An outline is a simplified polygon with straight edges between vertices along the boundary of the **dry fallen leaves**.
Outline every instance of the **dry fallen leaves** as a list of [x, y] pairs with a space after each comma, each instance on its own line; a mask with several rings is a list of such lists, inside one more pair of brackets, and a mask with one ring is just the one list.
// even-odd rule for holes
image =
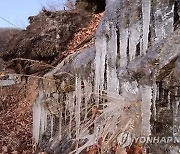
[[4, 93], [6, 92], [7, 95], [0, 96], [0, 101], [3, 106], [3, 110], [0, 110], [0, 121], [2, 122], [2, 126], [0, 128], [0, 137], [1, 135], [0, 141], [0, 145], [2, 145], [2, 147], [0, 151], [7, 153], [23, 153], [23, 151], [26, 153], [32, 153], [32, 132], [32, 106], [37, 95], [37, 80], [31, 79], [30, 79], [28, 84], [25, 85], [24, 83], [19, 84], [9, 87], [2, 89]]
[[[103, 16], [103, 13], [98, 13], [100, 14], [93, 14], [89, 24], [90, 25], [86, 27], [79, 30], [80, 31], [76, 33], [73, 38], [70, 42], [67, 47], [67, 50], [65, 52], [66, 55], [76, 52], [76, 50], [80, 50], [81, 49], [87, 47], [91, 46], [94, 42], [93, 37], [94, 36], [98, 25], [100, 21], [102, 16]], [[89, 38], [91, 39], [87, 42], [85, 41], [89, 39]], [[79, 46], [81, 43], [82, 45], [83, 46]], [[85, 42], [84, 44], [81, 42]], [[79, 49], [77, 49], [78, 45]]]
[[143, 150], [143, 145], [138, 143], [134, 143], [131, 147], [126, 149], [127, 153], [128, 154], [143, 154], [144, 148]]

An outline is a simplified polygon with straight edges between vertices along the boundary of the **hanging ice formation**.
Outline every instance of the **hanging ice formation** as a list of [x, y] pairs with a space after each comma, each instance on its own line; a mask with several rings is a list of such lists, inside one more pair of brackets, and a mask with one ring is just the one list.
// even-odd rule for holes
[[[107, 93], [113, 91], [117, 93], [121, 94], [122, 91], [126, 91], [128, 96], [131, 97], [129, 100], [136, 98], [138, 94], [138, 90], [131, 90], [127, 91], [128, 89], [132, 89], [133, 83], [129, 85], [129, 81], [122, 80], [118, 80], [117, 76], [117, 69], [123, 73], [127, 66], [129, 62], [138, 57], [146, 54], [147, 48], [159, 42], [168, 35], [173, 32], [174, 16], [174, 5], [168, 5], [170, 2], [165, 6], [161, 3], [152, 2], [151, 0], [147, 0], [128, 1], [123, 0], [121, 1], [117, 1], [113, 4], [119, 7], [118, 11], [113, 11], [108, 8], [105, 14], [104, 21], [100, 24], [99, 29], [104, 29], [97, 32], [96, 47], [95, 70], [95, 91], [98, 92], [103, 90], [107, 90]], [[141, 127], [146, 127], [148, 131], [147, 134], [148, 136], [150, 129], [151, 103], [156, 100], [156, 90], [153, 88], [156, 87], [156, 82], [147, 88], [149, 89], [139, 87], [142, 89], [142, 116], [142, 121], [146, 122], [145, 126]], [[156, 114], [156, 106], [153, 102], [153, 109]], [[114, 18], [118, 18], [118, 21], [114, 20]], [[149, 127], [147, 127], [147, 122], [149, 122]], [[144, 100], [144, 94], [147, 97]], [[120, 9], [121, 13], [117, 13]], [[140, 10], [143, 12], [141, 16]], [[125, 6], [129, 5], [130, 7]]]
[[[148, 48], [159, 42], [168, 35], [173, 32], [174, 16], [174, 4], [169, 1], [164, 4], [147, 0], [117, 0], [108, 5], [103, 18], [98, 28], [96, 35], [95, 47], [96, 53], [93, 58], [92, 51], [87, 51], [73, 55], [69, 59], [65, 59], [62, 63], [58, 65], [56, 69], [46, 75], [48, 79], [42, 82], [39, 94], [33, 109], [33, 134], [36, 142], [44, 140], [45, 135], [47, 140], [51, 141], [51, 148], [56, 147], [56, 143], [66, 137], [66, 141], [69, 143], [71, 139], [75, 139], [80, 142], [76, 146], [75, 152], [79, 153], [86, 147], [90, 146], [98, 142], [98, 139], [104, 136], [106, 137], [110, 132], [113, 137], [119, 125], [124, 126], [129, 119], [132, 119], [132, 125], [139, 125], [134, 115], [141, 116], [141, 133], [144, 135], [151, 135], [150, 123], [151, 113], [151, 106], [153, 103], [153, 117], [156, 117], [156, 106], [155, 101], [159, 94], [158, 87], [155, 81], [146, 85], [140, 85], [136, 80], [131, 77], [127, 78], [121, 78], [126, 71], [129, 62], [141, 56], [145, 55]], [[91, 111], [93, 105], [100, 108], [101, 115], [94, 122], [94, 126], [92, 126], [92, 121], [88, 117]], [[128, 114], [124, 109], [130, 104], [135, 106]], [[81, 140], [87, 138], [86, 144], [80, 148]], [[141, 109], [137, 107], [139, 102], [142, 102]], [[89, 129], [93, 129], [95, 133], [91, 133]], [[122, 121], [116, 122], [123, 116]], [[82, 64], [77, 63], [82, 62]]]

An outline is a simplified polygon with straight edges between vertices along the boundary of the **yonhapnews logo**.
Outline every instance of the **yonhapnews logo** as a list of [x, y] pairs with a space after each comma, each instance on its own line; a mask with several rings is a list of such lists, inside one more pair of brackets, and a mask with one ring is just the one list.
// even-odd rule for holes
[[155, 136], [146, 136], [146, 137], [144, 136], [136, 137], [135, 134], [128, 132], [124, 132], [120, 134], [119, 134], [117, 138], [117, 139], [119, 146], [123, 147], [127, 147], [132, 145], [133, 143], [148, 144], [169, 144], [171, 143], [176, 144], [180, 144], [180, 137], [173, 137], [171, 136], [167, 137], [161, 136], [163, 137]]

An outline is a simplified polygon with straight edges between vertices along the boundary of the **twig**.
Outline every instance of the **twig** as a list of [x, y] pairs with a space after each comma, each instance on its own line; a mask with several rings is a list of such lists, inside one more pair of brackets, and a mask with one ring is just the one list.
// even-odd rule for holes
[[49, 64], [42, 62], [41, 62], [37, 60], [28, 59], [24, 58], [17, 58], [10, 60], [10, 62], [18, 60], [25, 61], [33, 62], [41, 64], [45, 66], [52, 67], [50, 68], [55, 68], [55, 67]]

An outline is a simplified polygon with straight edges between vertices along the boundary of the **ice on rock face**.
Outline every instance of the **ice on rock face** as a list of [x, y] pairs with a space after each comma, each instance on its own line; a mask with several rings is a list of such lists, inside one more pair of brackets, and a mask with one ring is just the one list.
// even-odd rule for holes
[[163, 3], [158, 3], [153, 7], [157, 9], [155, 9], [154, 8], [153, 16], [154, 20], [152, 21], [154, 22], [153, 25], [154, 25], [153, 27], [155, 30], [155, 40], [154, 38], [155, 42], [153, 43], [158, 43], [160, 41], [165, 38], [174, 31], [174, 25], [173, 27], [174, 21], [174, 4], [169, 2], [169, 5], [167, 6], [163, 6]]
[[153, 115], [155, 122], [156, 120], [157, 109], [156, 106], [156, 100], [158, 97], [158, 88], [156, 84], [153, 84], [152, 93], [153, 91], [152, 105], [153, 111]]
[[142, 51], [141, 55], [145, 55], [146, 53], [146, 51], [148, 47], [148, 39], [149, 33], [150, 21], [151, 15], [150, 17], [151, 9], [151, 0], [142, 0], [142, 12], [143, 20], [142, 18], [143, 22], [143, 26], [142, 24], [143, 28], [143, 32], [142, 45]]
[[116, 52], [118, 52], [117, 43], [118, 43], [117, 40], [117, 33], [116, 28], [112, 25], [114, 24], [110, 24], [109, 27], [110, 31], [109, 29], [110, 35], [111, 36], [107, 41], [107, 51], [110, 51], [108, 52], [107, 53], [107, 62], [106, 66], [107, 65], [106, 69], [107, 77], [107, 91], [114, 91], [118, 93], [119, 91], [119, 81], [117, 77], [116, 68], [116, 62], [118, 53]]
[[81, 96], [82, 98], [81, 89], [81, 80], [77, 78], [76, 79], [76, 90], [75, 88], [76, 97], [75, 110], [75, 114], [76, 128], [76, 138], [78, 139], [80, 135], [80, 126], [81, 112]]
[[150, 121], [151, 117], [151, 113], [152, 97], [152, 88], [151, 86], [143, 85], [145, 86], [141, 86], [142, 100], [141, 111], [142, 117], [141, 115], [142, 121], [142, 125], [141, 129], [142, 131], [142, 135], [147, 136], [151, 135], [151, 126]]
[[122, 85], [122, 96], [126, 98], [128, 100], [134, 102], [132, 101], [137, 101], [139, 97], [139, 89], [137, 81], [134, 81], [130, 83], [128, 80], [126, 83], [125, 81]]
[[[121, 92], [122, 96], [131, 101], [138, 101], [141, 92], [142, 102], [142, 132], [148, 136], [151, 132], [150, 127], [151, 109], [151, 105], [153, 105], [153, 115], [156, 120], [156, 107], [157, 87], [155, 83], [150, 86], [143, 85], [141, 89], [137, 81], [131, 82], [127, 79], [126, 81], [122, 80], [118, 81], [117, 76], [117, 70], [122, 73], [127, 71], [119, 71], [127, 68], [129, 62], [140, 56], [145, 55], [149, 46], [152, 46], [159, 42], [171, 33], [173, 32], [173, 26], [174, 14], [173, 16], [174, 7], [173, 3], [168, 3], [164, 4], [156, 2], [149, 0], [141, 0], [136, 2], [132, 5], [130, 1], [131, 8], [126, 8], [122, 8], [118, 23], [117, 23], [112, 20], [116, 14], [112, 13], [109, 17], [104, 19], [104, 26], [100, 26], [99, 28], [103, 28], [103, 32], [100, 38], [97, 34], [96, 45], [95, 74], [95, 86], [96, 91], [101, 93], [102, 90], [107, 91], [113, 91], [117, 93]], [[122, 4], [122, 6], [126, 4], [125, 0], [117, 3], [117, 5]], [[127, 12], [128, 9], [131, 10], [135, 10], [132, 15]], [[128, 21], [126, 26], [125, 24], [127, 20]], [[108, 10], [111, 12], [112, 8]], [[139, 10], [142, 13], [138, 13]], [[134, 14], [137, 15], [135, 18]]]
[[[138, 53], [137, 49], [137, 45], [140, 43], [141, 31], [141, 24], [139, 21], [138, 23], [132, 26], [129, 30], [130, 35], [129, 36], [129, 60], [131, 61], [137, 57], [135, 56], [139, 56], [140, 55], [137, 55], [141, 53]], [[148, 44], [148, 41], [147, 42]]]
[[[41, 131], [44, 131], [46, 126], [47, 126], [46, 119], [45, 120], [46, 116], [46, 113], [44, 113], [44, 109], [42, 105], [41, 107], [41, 101], [43, 100], [44, 96], [44, 94], [42, 86], [42, 82], [40, 82], [39, 87], [39, 94], [33, 107], [33, 139], [34, 139], [36, 143], [38, 143], [41, 132], [42, 133]], [[41, 121], [42, 120], [44, 121]], [[41, 127], [41, 130], [40, 129]]]
[[[120, 23], [117, 24], [109, 19], [104, 19], [104, 25], [98, 27], [103, 28], [103, 32], [100, 37], [98, 34], [95, 43], [96, 48], [95, 69], [95, 86], [96, 92], [100, 92], [103, 90], [107, 90], [106, 87], [110, 90], [119, 91], [118, 85], [120, 85], [117, 80], [117, 74], [116, 76], [117, 67], [126, 68], [129, 62], [139, 56], [145, 55], [148, 47], [160, 41], [168, 35], [173, 32], [173, 13], [174, 5], [172, 4], [168, 6], [164, 6], [163, 4], [159, 4], [150, 0], [143, 0], [137, 1], [135, 5], [130, 4], [132, 8], [131, 8], [134, 12], [132, 16], [127, 12], [128, 8], [122, 8], [121, 14], [122, 14]], [[122, 3], [122, 7], [127, 2], [122, 1], [120, 2], [116, 2], [118, 5]], [[127, 19], [129, 19], [130, 24], [123, 27]], [[139, 15], [138, 11], [141, 11], [142, 15]], [[116, 14], [112, 12], [112, 16], [116, 16]], [[111, 12], [112, 7], [108, 10]], [[116, 84], [118, 86], [112, 86]], [[135, 18], [134, 14], [137, 15]], [[113, 77], [114, 81], [111, 80]], [[116, 32], [118, 29], [118, 33]], [[108, 17], [113, 18], [114, 17]]]
[[95, 43], [97, 52], [96, 53], [95, 62], [94, 60], [95, 66], [95, 85], [94, 90], [95, 88], [95, 93], [99, 94], [99, 90], [100, 91], [102, 92], [104, 88], [104, 76], [105, 72], [106, 58], [106, 53], [107, 49], [106, 38], [104, 37], [102, 38], [97, 38]]
[[122, 33], [121, 31], [119, 38], [120, 36], [120, 43], [119, 41], [120, 47], [120, 67], [126, 67], [128, 63], [128, 54], [127, 56], [128, 45], [129, 31], [128, 29], [124, 29], [123, 31], [122, 29]]
[[[170, 5], [166, 7], [151, 0], [142, 0], [132, 1], [121, 0], [123, 1], [115, 0], [113, 3], [119, 4], [112, 7], [110, 1], [106, 9], [111, 13], [109, 15], [105, 10], [105, 16], [99, 26], [95, 42], [96, 54], [93, 62], [94, 66], [89, 71], [94, 75], [84, 75], [83, 72], [74, 72], [74, 87], [72, 91], [64, 93], [60, 90], [55, 94], [60, 98], [57, 103], [59, 114], [55, 115], [55, 116], [46, 109], [43, 105], [44, 94], [43, 87], [40, 86], [39, 95], [33, 108], [33, 136], [36, 142], [38, 142], [39, 138], [46, 129], [50, 125], [51, 135], [52, 137], [55, 133], [52, 131], [58, 129], [59, 141], [62, 137], [65, 129], [67, 129], [68, 137], [78, 141], [85, 139], [88, 141], [81, 147], [76, 146], [76, 153], [80, 153], [85, 148], [94, 144], [100, 137], [112, 134], [117, 130], [118, 126], [124, 126], [129, 119], [131, 119], [133, 124], [137, 123], [140, 125], [142, 134], [146, 136], [151, 134], [150, 118], [152, 113], [155, 119], [156, 121], [156, 99], [159, 94], [157, 85], [154, 83], [150, 83], [153, 85], [142, 85], [132, 77], [119, 79], [119, 72], [124, 77], [127, 72], [127, 68], [130, 62], [138, 57], [145, 55], [149, 46], [159, 42], [173, 31], [173, 12], [174, 6]], [[100, 117], [99, 117], [93, 121], [94, 127], [92, 130], [96, 134], [90, 134], [85, 124], [84, 128], [82, 125], [90, 120], [88, 116], [93, 105], [102, 107]], [[179, 115], [179, 111], [175, 110], [178, 106], [179, 110], [179, 106], [178, 102], [174, 108], [175, 112], [173, 116]], [[52, 114], [51, 117], [51, 123], [47, 125], [47, 115]], [[81, 61], [73, 62], [81, 69]], [[58, 128], [54, 126], [54, 122], [57, 117], [58, 119]], [[58, 67], [50, 73], [52, 75], [56, 72], [58, 72]], [[140, 116], [141, 114], [141, 118], [136, 118], [136, 114], [138, 111]], [[106, 101], [102, 102], [102, 96], [105, 97]], [[134, 107], [126, 109], [131, 105]], [[131, 9], [136, 11], [131, 13]], [[153, 113], [151, 111], [151, 106], [153, 109]], [[73, 61], [73, 57], [69, 58]], [[137, 103], [141, 104], [138, 107]], [[87, 63], [86, 60], [83, 65]], [[70, 61], [66, 61], [67, 64]], [[85, 58], [86, 54], [82, 59]]]

